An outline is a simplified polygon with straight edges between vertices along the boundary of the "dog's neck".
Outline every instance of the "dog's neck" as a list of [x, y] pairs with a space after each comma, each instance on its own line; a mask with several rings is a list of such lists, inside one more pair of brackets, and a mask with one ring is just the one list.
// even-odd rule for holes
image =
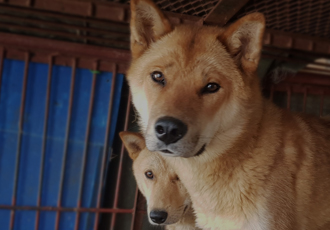
[[[265, 177], [259, 167], [270, 167], [273, 155], [271, 151], [264, 154], [264, 152], [258, 152], [257, 147], [261, 137], [256, 133], [270, 132], [261, 127], [271, 127], [264, 124], [268, 120], [276, 123], [279, 119], [269, 119], [272, 115], [272, 109], [276, 109], [274, 105], [273, 107], [262, 105], [269, 103], [265, 98], [259, 108], [259, 115], [259, 119], [253, 120], [245, 126], [242, 133], [235, 138], [225, 152], [219, 154], [218, 149], [222, 148], [221, 144], [212, 146], [213, 150], [208, 150], [198, 157], [186, 158], [167, 158], [171, 165], [178, 170], [183, 167], [187, 169], [184, 174], [177, 173], [191, 195], [194, 202], [194, 206], [198, 213], [210, 213], [204, 217], [209, 218], [212, 223], [212, 213], [221, 213], [225, 216], [225, 220], [231, 219], [236, 223], [241, 224], [245, 224], [246, 216], [257, 212], [257, 204], [253, 203], [262, 191], [261, 187], [264, 185], [261, 179]], [[215, 194], [207, 194], [212, 191], [209, 186], [217, 187], [217, 198], [210, 199], [207, 197]], [[254, 184], [255, 178], [261, 178], [259, 184]], [[279, 143], [273, 142], [271, 144], [274, 150]], [[251, 205], [245, 205], [246, 209], [243, 209], [242, 203]], [[210, 210], [204, 210], [204, 207], [209, 207]], [[221, 221], [221, 215], [216, 219]], [[258, 156], [258, 163], [254, 160]], [[249, 219], [254, 219], [254, 216], [250, 216]], [[248, 194], [244, 191], [248, 188]], [[204, 172], [199, 171], [202, 167]], [[217, 174], [212, 174], [217, 171]]]
[[[266, 104], [269, 102], [260, 95], [257, 95], [255, 99], [255, 104], [249, 106], [254, 107], [249, 111], [244, 110], [244, 117], [241, 113], [239, 116], [244, 118], [240, 120], [238, 119], [235, 126], [223, 132], [221, 131], [218, 132], [210, 143], [205, 152], [205, 156], [200, 157], [211, 161], [216, 160], [220, 158], [223, 160], [228, 160], [242, 158], [250, 158], [251, 152], [246, 150], [253, 149], [258, 141], [258, 134], [262, 125], [266, 111], [265, 112]], [[200, 162], [204, 160], [199, 159]]]
[[178, 223], [172, 225], [166, 226], [165, 230], [200, 230], [200, 228], [196, 227], [196, 218], [194, 214], [193, 208], [190, 206], [186, 212], [182, 217]]

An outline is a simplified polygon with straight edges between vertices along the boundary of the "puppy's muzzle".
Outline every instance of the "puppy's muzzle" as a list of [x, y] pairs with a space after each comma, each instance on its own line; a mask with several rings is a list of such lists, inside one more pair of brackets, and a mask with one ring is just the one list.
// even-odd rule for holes
[[186, 124], [185, 124], [181, 121], [175, 118], [166, 116], [164, 117], [159, 118], [155, 124], [155, 129], [156, 137], [161, 141], [167, 145], [172, 144], [180, 140], [186, 134], [188, 129]]

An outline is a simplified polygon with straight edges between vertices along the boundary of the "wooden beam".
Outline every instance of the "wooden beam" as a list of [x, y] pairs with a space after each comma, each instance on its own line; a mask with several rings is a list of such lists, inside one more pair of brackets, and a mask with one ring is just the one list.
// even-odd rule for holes
[[226, 24], [242, 7], [246, 5], [246, 3], [250, 0], [219, 0], [219, 1], [216, 5], [209, 13], [204, 19], [204, 24], [213, 25], [217, 25], [222, 26]]

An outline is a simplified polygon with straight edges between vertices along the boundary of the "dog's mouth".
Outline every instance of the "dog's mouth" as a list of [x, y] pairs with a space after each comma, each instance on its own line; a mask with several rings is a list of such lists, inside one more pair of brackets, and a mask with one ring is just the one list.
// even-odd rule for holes
[[184, 208], [183, 213], [184, 214], [188, 208], [188, 206], [187, 204]]
[[205, 143], [201, 148], [194, 156], [198, 156], [202, 154], [204, 152], [206, 145]]
[[[201, 148], [194, 156], [198, 156], [202, 154], [205, 150], [206, 146], [206, 144], [204, 144]], [[169, 154], [173, 154], [173, 152], [167, 149], [163, 149], [165, 150], [161, 150], [162, 153]]]
[[174, 153], [166, 149], [165, 150], [161, 150], [162, 153], [172, 154]]

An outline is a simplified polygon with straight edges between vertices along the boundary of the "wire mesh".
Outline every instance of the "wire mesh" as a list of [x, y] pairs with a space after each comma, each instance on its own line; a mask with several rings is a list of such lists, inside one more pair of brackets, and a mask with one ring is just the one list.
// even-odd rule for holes
[[330, 38], [330, 1], [324, 0], [275, 0], [277, 1], [269, 0], [250, 0], [246, 6], [242, 8], [232, 20], [237, 19], [247, 14], [254, 12], [260, 12], [265, 15], [268, 28], [290, 32], [305, 34], [326, 38]]
[[[167, 0], [155, 0], [154, 2], [163, 10], [172, 12], [176, 13], [185, 14], [189, 15], [202, 17], [207, 15], [213, 8], [217, 3], [220, 0]], [[128, 4], [130, 0], [107, 0], [110, 2], [124, 3]]]

